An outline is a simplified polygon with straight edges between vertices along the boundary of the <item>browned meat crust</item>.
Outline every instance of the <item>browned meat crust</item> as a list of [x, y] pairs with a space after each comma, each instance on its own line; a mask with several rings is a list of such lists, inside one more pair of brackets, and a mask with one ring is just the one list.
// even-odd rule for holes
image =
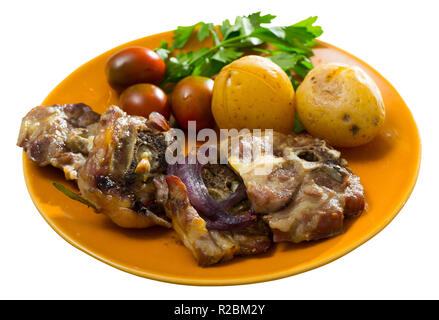
[[[362, 212], [365, 205], [364, 192], [359, 180], [347, 167], [347, 162], [341, 158], [339, 152], [327, 146], [325, 141], [304, 134], [300, 135], [286, 135], [275, 133], [273, 139], [273, 157], [260, 157], [252, 159], [250, 163], [246, 163], [235, 158], [230, 158], [230, 164], [241, 177], [246, 185], [248, 197], [255, 212], [261, 214], [272, 230], [274, 242], [288, 241], [297, 242], [327, 238], [343, 232], [343, 225], [344, 217], [358, 214]], [[241, 136], [241, 147], [246, 144], [251, 145], [258, 143], [258, 139], [249, 135]], [[267, 171], [262, 174], [255, 171], [265, 167]]]
[[236, 191], [237, 187], [243, 182], [228, 166], [216, 164], [206, 164], [202, 170], [202, 178], [208, 190], [210, 195], [216, 200], [223, 200], [229, 197], [232, 193]]
[[66, 179], [71, 180], [77, 179], [78, 168], [82, 167], [89, 152], [93, 144], [93, 139], [96, 132], [96, 128], [100, 115], [92, 111], [90, 107], [81, 103], [77, 104], [55, 105], [46, 107], [42, 106], [35, 107], [23, 118], [17, 143], [18, 146], [22, 147], [30, 159], [41, 166], [45, 166], [49, 164], [64, 171]]
[[166, 121], [161, 115], [154, 113], [147, 119], [141, 117], [129, 116], [116, 106], [111, 106], [101, 117], [93, 147], [84, 165], [79, 171], [78, 185], [82, 195], [118, 225], [127, 228], [144, 228], [154, 225], [172, 227], [162, 208], [155, 200], [156, 189], [152, 180], [166, 172], [165, 151], [169, 142], [167, 133], [168, 127]]
[[208, 266], [223, 261], [231, 260], [234, 256], [255, 254], [267, 251], [271, 245], [270, 233], [266, 225], [261, 221], [247, 228], [237, 231], [229, 231], [207, 230], [205, 222], [191, 205], [187, 196], [186, 188], [179, 178], [169, 175], [166, 179], [167, 186], [164, 186], [168, 191], [168, 198], [165, 202], [166, 213], [172, 219], [173, 227], [186, 247], [190, 250], [200, 266]]

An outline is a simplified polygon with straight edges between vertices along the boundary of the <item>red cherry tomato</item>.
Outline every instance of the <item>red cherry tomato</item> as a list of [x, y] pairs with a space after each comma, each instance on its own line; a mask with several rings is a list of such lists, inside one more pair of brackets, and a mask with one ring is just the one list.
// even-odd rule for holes
[[137, 84], [127, 88], [127, 89], [123, 91], [120, 97], [120, 107], [129, 114], [141, 116], [147, 118], [151, 112], [158, 112], [168, 119], [170, 115], [170, 105], [167, 96], [162, 89], [152, 84]]
[[105, 72], [110, 86], [119, 91], [124, 89], [131, 85], [139, 83], [149, 83], [158, 84], [164, 79], [166, 67], [164, 62], [155, 51], [142, 47], [130, 47], [121, 50], [110, 57], [106, 64]]
[[188, 126], [188, 121], [196, 121], [196, 126], [197, 130], [205, 128], [212, 128], [215, 124], [211, 109], [211, 105], [212, 93], [214, 81], [210, 78], [198, 76], [189, 76], [177, 83], [172, 93], [171, 106], [173, 114], [181, 127], [187, 130]]

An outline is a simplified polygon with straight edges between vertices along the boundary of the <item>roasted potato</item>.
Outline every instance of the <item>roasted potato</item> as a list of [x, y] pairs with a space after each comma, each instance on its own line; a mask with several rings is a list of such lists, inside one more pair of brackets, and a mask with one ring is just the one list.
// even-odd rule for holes
[[362, 145], [372, 140], [377, 134], [384, 123], [385, 115], [385, 108], [381, 94], [376, 84], [362, 69], [341, 64], [332, 63], [320, 65], [310, 71], [298, 88], [296, 94], [296, 110], [301, 121], [308, 132], [317, 137], [327, 140], [330, 144], [340, 147], [352, 147]]
[[224, 67], [215, 79], [212, 102], [212, 112], [217, 125], [221, 128], [273, 129], [278, 131], [287, 133], [291, 132], [294, 120], [294, 90], [286, 73], [277, 65], [270, 60], [259, 56], [250, 55], [241, 58]]

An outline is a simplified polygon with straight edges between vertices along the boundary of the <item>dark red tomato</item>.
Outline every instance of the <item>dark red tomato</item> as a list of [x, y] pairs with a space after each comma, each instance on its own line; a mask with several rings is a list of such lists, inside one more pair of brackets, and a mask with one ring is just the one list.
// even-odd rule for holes
[[151, 112], [157, 112], [163, 115], [167, 120], [170, 115], [170, 105], [167, 96], [162, 89], [152, 84], [136, 84], [125, 89], [120, 96], [120, 107], [129, 114], [141, 116], [147, 118]]
[[214, 81], [210, 78], [198, 76], [189, 76], [178, 82], [173, 91], [171, 98], [172, 112], [180, 126], [186, 130], [188, 127], [188, 121], [196, 121], [197, 130], [205, 128], [212, 128], [215, 124], [211, 109], [212, 92]]
[[149, 83], [158, 84], [164, 79], [166, 67], [164, 62], [155, 51], [142, 47], [130, 47], [121, 50], [110, 57], [106, 64], [105, 72], [110, 86], [119, 91], [124, 89], [131, 85], [139, 83]]

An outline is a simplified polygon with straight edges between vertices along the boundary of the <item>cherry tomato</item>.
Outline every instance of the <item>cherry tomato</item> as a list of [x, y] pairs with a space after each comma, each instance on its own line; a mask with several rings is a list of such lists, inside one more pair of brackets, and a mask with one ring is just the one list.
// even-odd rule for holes
[[172, 93], [171, 100], [171, 109], [177, 121], [182, 128], [187, 129], [188, 127], [188, 121], [196, 121], [197, 130], [205, 128], [211, 128], [215, 125], [211, 110], [211, 105], [212, 93], [214, 81], [210, 78], [198, 76], [189, 76], [177, 83]]
[[120, 97], [120, 107], [129, 114], [141, 116], [147, 118], [151, 112], [158, 112], [168, 119], [170, 115], [170, 105], [167, 96], [162, 89], [152, 84], [145, 84], [137, 84], [129, 87], [123, 91]]
[[139, 83], [149, 83], [158, 84], [164, 79], [166, 67], [164, 62], [155, 51], [142, 47], [130, 47], [121, 50], [110, 57], [106, 64], [105, 72], [110, 86], [119, 91], [123, 90], [131, 85]]

